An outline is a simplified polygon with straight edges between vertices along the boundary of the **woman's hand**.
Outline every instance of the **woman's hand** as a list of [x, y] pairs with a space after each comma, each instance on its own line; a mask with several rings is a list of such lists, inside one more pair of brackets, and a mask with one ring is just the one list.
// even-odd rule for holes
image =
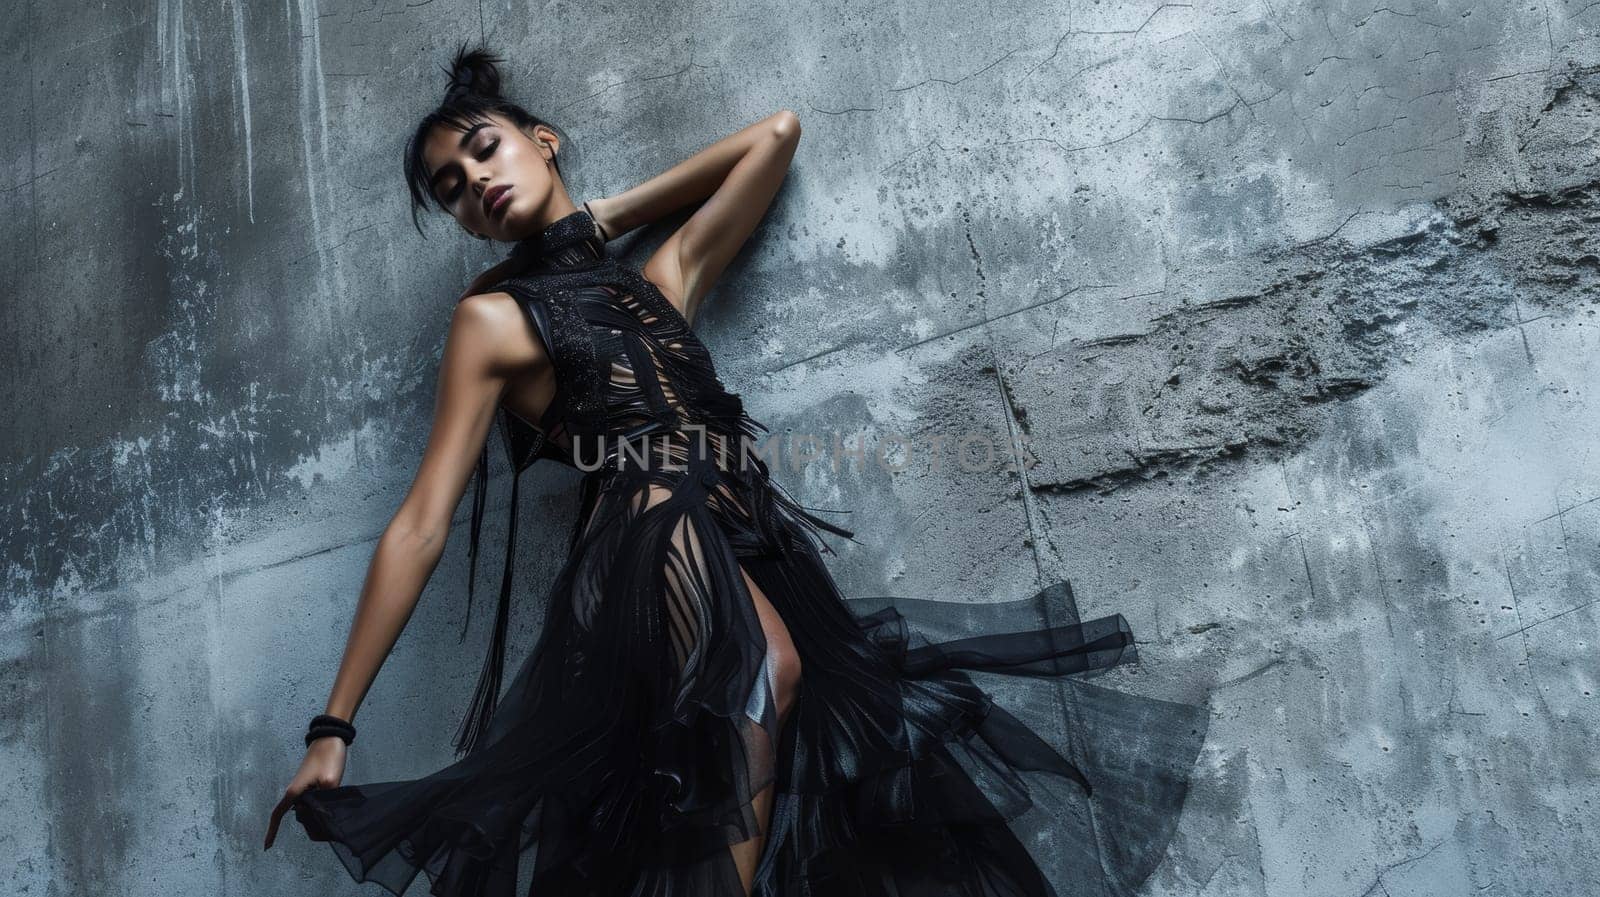
[[274, 842], [282, 817], [306, 790], [337, 787], [343, 779], [348, 746], [339, 737], [327, 736], [313, 741], [308, 748], [299, 770], [286, 788], [282, 798], [272, 811], [263, 849], [269, 849]]

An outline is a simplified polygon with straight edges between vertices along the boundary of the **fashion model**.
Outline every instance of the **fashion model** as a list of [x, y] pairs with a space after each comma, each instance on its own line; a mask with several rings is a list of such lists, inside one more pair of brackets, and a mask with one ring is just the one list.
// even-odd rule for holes
[[[327, 705], [306, 732], [306, 757], [271, 814], [266, 847], [290, 808], [313, 840], [329, 842], [352, 876], [401, 894], [422, 871], [437, 895], [724, 897], [756, 894], [831, 897], [1047, 897], [1064, 881], [1083, 894], [1127, 894], [1158, 862], [1178, 809], [1204, 720], [1168, 705], [1068, 681], [1133, 659], [1133, 640], [1120, 614], [1081, 622], [1063, 582], [1024, 600], [988, 605], [943, 598], [845, 598], [825, 567], [826, 538], [853, 535], [798, 506], [752, 446], [764, 430], [720, 380], [694, 324], [704, 298], [769, 209], [802, 136], [798, 118], [786, 109], [747, 126], [628, 191], [575, 205], [559, 171], [561, 135], [504, 96], [494, 56], [457, 53], [443, 103], [418, 125], [404, 159], [414, 210], [435, 204], [475, 238], [512, 244], [510, 254], [457, 301], [442, 358], [434, 423], [415, 481], [376, 548]], [[514, 677], [501, 681], [513, 598], [517, 479], [513, 476], [507, 550], [489, 655], [457, 739], [458, 761], [417, 781], [341, 786], [355, 714], [441, 556], [452, 515], [476, 471], [470, 550], [476, 568], [491, 427], [498, 419], [515, 473], [544, 458], [582, 470], [576, 521], [533, 649]], [[637, 270], [611, 254], [608, 240], [696, 203], [695, 211]], [[975, 680], [1001, 681], [1012, 706]]]

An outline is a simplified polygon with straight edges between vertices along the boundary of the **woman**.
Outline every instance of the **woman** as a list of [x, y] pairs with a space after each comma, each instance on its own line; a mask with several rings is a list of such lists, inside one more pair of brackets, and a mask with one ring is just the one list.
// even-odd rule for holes
[[[1090, 784], [1079, 769], [966, 675], [982, 671], [1051, 688], [1028, 701], [1059, 716], [1061, 677], [1131, 660], [1133, 644], [1121, 615], [1079, 624], [1059, 584], [1028, 601], [994, 606], [932, 601], [844, 599], [822, 563], [820, 533], [852, 534], [804, 512], [773, 480], [753, 446], [762, 429], [724, 387], [692, 325], [704, 297], [760, 221], [784, 178], [802, 131], [794, 114], [784, 110], [720, 140], [668, 171], [616, 196], [574, 205], [559, 170], [560, 134], [502, 96], [494, 57], [462, 50], [442, 105], [419, 124], [405, 158], [414, 212], [433, 201], [475, 238], [512, 243], [512, 253], [457, 303], [443, 355], [433, 429], [414, 484], [378, 544], [325, 712], [308, 728], [306, 757], [271, 816], [266, 846], [290, 807], [313, 839], [330, 842], [352, 875], [400, 894], [421, 870], [439, 895], [914, 895], [1048, 895], [1056, 893], [1018, 833], [1061, 837], [1046, 853], [1073, 868], [1055, 874], [1093, 893], [1119, 893], [1149, 872], [1171, 827], [1194, 746], [1195, 718], [1157, 702], [1112, 702], [1104, 690], [1078, 691], [1074, 714], [1101, 712], [1133, 730], [1070, 734], [1084, 756], [1095, 738], [1147, 746], [1171, 762], [1132, 758], [1109, 775], [1126, 785], [1102, 808], [1085, 803]], [[499, 415], [515, 472], [544, 457], [584, 470], [577, 519], [536, 646], [501, 698], [501, 674], [510, 608], [517, 486], [491, 650], [457, 743], [461, 760], [418, 781], [340, 787], [354, 715], [440, 557], [453, 511], [477, 467], [471, 554], [476, 561], [490, 426]], [[609, 255], [606, 241], [700, 200], [704, 202], [637, 272]], [[1048, 783], [1073, 783], [1069, 797], [1048, 797]], [[992, 634], [940, 640], [975, 625]]]

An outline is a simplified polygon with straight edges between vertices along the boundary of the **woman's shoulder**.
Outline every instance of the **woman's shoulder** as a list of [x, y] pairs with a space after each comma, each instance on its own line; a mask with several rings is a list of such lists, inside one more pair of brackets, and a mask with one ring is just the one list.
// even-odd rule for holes
[[503, 326], [519, 314], [517, 298], [508, 290], [495, 286], [464, 296], [457, 301], [453, 316], [454, 326], [483, 327]]
[[492, 288], [488, 291], [468, 295], [458, 301], [452, 318], [450, 339], [469, 342], [486, 356], [513, 367], [538, 362], [547, 355], [542, 336], [523, 325], [524, 313], [520, 300], [509, 291]]

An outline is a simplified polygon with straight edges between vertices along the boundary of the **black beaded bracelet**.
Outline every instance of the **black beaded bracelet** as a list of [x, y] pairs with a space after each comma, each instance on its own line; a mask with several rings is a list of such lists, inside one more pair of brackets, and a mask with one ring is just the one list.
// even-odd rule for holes
[[347, 745], [353, 742], [356, 735], [356, 728], [349, 722], [334, 716], [324, 714], [316, 716], [311, 721], [304, 739], [308, 748], [313, 741], [325, 737], [337, 737]]

